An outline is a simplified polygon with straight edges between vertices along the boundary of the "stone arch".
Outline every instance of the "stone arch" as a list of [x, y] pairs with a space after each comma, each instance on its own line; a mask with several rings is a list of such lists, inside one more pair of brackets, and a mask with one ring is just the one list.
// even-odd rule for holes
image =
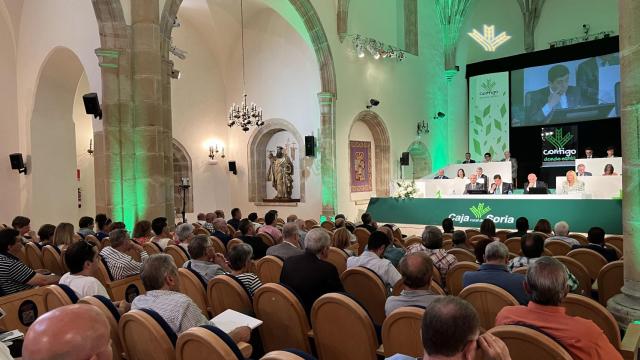
[[349, 138], [351, 138], [351, 130], [356, 122], [361, 121], [365, 124], [372, 134], [375, 146], [373, 150], [375, 154], [375, 162], [374, 167], [376, 176], [375, 181], [376, 195], [380, 197], [387, 197], [390, 193], [391, 170], [390, 163], [390, 140], [388, 131], [381, 117], [375, 112], [369, 110], [365, 110], [356, 115], [352, 123], [349, 133]]
[[[173, 153], [172, 151], [173, 163], [173, 178], [174, 184], [180, 184], [182, 176], [183, 177], [189, 178], [193, 183], [192, 160], [187, 150], [177, 139], [173, 138], [172, 143]], [[179, 186], [174, 186], [174, 198], [175, 214], [182, 212], [183, 199], [182, 190], [177, 187]], [[194, 213], [193, 186], [186, 190], [186, 213]]]
[[419, 140], [415, 140], [415, 141], [411, 143], [407, 149], [410, 155], [413, 169], [412, 178], [417, 179], [424, 177], [431, 173], [432, 166], [432, 162], [430, 153], [426, 144]]
[[[267, 192], [266, 178], [267, 168], [266, 150], [268, 142], [274, 134], [284, 131], [290, 132], [300, 147], [304, 145], [304, 139], [294, 126], [289, 122], [283, 119], [268, 119], [265, 125], [253, 132], [249, 140], [248, 147], [248, 159], [249, 169], [248, 173], [249, 201], [254, 203], [261, 202], [266, 198]], [[298, 162], [298, 167], [299, 171], [293, 176], [299, 181], [300, 187], [300, 201], [305, 202], [305, 177], [308, 173], [304, 167], [304, 157], [300, 156]]]

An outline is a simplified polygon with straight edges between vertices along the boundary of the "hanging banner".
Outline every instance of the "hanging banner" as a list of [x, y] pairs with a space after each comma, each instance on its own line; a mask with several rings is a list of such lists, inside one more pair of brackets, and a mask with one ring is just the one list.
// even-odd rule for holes
[[371, 141], [350, 141], [349, 146], [350, 152], [350, 168], [351, 190], [352, 193], [357, 192], [368, 192], [372, 191], [372, 175], [371, 152]]
[[509, 118], [510, 114], [509, 105], [509, 72], [501, 72], [470, 77], [469, 82], [469, 151], [473, 160], [481, 162], [485, 153], [491, 153], [494, 162], [504, 158], [503, 153], [509, 149]]

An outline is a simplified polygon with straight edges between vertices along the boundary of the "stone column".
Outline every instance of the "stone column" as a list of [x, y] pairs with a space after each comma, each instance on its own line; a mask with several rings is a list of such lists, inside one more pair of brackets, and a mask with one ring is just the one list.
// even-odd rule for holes
[[321, 123], [321, 127], [319, 137], [319, 145], [321, 157], [322, 206], [322, 214], [328, 218], [334, 216], [336, 207], [337, 197], [337, 186], [336, 163], [335, 152], [336, 154], [335, 139], [335, 97], [332, 93], [326, 92], [322, 92], [318, 94], [320, 107]]
[[622, 289], [622, 294], [617, 295], [608, 301], [608, 309], [612, 312], [622, 329], [626, 329], [628, 324], [632, 321], [640, 319], [640, 259], [636, 257], [640, 255], [640, 81], [640, 2], [633, 0], [619, 0], [619, 7], [621, 74], [621, 117], [623, 172], [623, 222], [624, 244], [624, 285]]

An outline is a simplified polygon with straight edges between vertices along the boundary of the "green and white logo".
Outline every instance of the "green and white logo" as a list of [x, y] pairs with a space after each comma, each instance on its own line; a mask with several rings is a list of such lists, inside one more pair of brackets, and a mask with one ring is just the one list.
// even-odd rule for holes
[[489, 212], [491, 211], [491, 208], [487, 205], [486, 208], [484, 203], [480, 203], [470, 208], [469, 209], [477, 219], [481, 218]]
[[[575, 138], [573, 132], [569, 130], [565, 132], [565, 128], [555, 128], [553, 131], [543, 134], [543, 136], [545, 143], [543, 147], [543, 153], [544, 157], [543, 161], [574, 160], [577, 153], [575, 146]], [[572, 144], [571, 145], [567, 147], [568, 144]]]
[[488, 78], [480, 84], [480, 88], [479, 95], [483, 97], [490, 96], [495, 96], [499, 94], [499, 92], [496, 88], [497, 83], [490, 78]]
[[448, 217], [458, 224], [464, 226], [470, 225], [475, 227], [485, 219], [490, 219], [497, 224], [513, 224], [515, 220], [514, 217], [508, 214], [499, 215], [491, 214], [492, 208], [483, 202], [481, 202], [468, 208], [468, 210], [473, 215], [469, 215], [465, 210], [460, 213], [451, 212]]
[[511, 38], [506, 32], [502, 32], [497, 37], [495, 34], [495, 26], [493, 25], [490, 26], [484, 25], [482, 34], [475, 29], [471, 30], [473, 31], [467, 34], [473, 38], [476, 42], [482, 46], [484, 50], [490, 52], [494, 52], [498, 47]]
[[564, 129], [560, 128], [553, 134], [545, 139], [550, 143], [557, 149], [565, 148], [563, 147], [573, 138], [573, 134], [569, 133], [563, 134], [563, 130]]

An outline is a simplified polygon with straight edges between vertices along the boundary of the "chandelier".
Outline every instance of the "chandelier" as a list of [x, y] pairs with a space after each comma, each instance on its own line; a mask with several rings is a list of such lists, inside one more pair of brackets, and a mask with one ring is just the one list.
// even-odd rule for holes
[[249, 130], [251, 126], [260, 127], [264, 125], [262, 114], [262, 109], [254, 103], [247, 105], [247, 100], [245, 76], [244, 38], [243, 4], [243, 0], [240, 1], [241, 19], [241, 35], [242, 57], [242, 69], [243, 91], [243, 96], [242, 103], [238, 105], [235, 102], [231, 107], [229, 111], [227, 124], [230, 128], [234, 126], [238, 126], [245, 132]]

